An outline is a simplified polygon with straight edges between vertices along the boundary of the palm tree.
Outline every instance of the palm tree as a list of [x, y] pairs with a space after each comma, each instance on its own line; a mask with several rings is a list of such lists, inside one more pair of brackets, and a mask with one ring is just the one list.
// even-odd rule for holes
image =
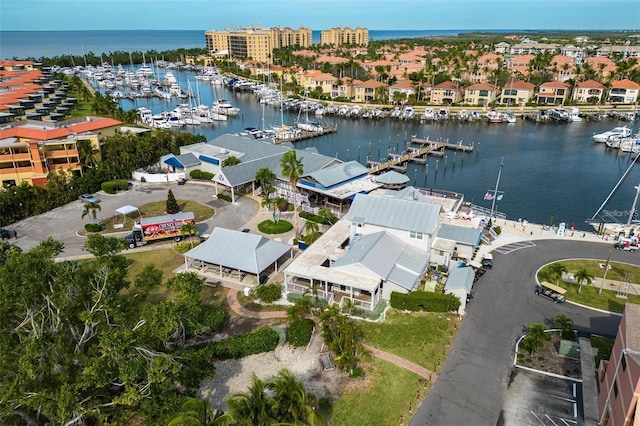
[[197, 233], [197, 228], [194, 222], [185, 222], [180, 228], [180, 233], [183, 235], [189, 235], [190, 247], [193, 247], [193, 243], [192, 239], [193, 235]]
[[319, 225], [317, 222], [310, 220], [306, 220], [305, 223], [304, 227], [305, 233], [306, 235], [315, 234], [319, 232]]
[[575, 322], [571, 319], [565, 315], [561, 314], [554, 317], [553, 322], [555, 327], [561, 330], [562, 336], [565, 339], [571, 339], [575, 337], [575, 336], [572, 330], [573, 323]]
[[561, 263], [553, 263], [553, 264], [549, 266], [547, 271], [548, 275], [552, 277], [555, 280], [556, 284], [559, 283], [560, 279], [562, 278], [562, 274], [566, 272], [567, 271], [565, 266]]
[[94, 222], [97, 218], [97, 211], [101, 211], [101, 206], [98, 204], [93, 202], [89, 202], [85, 204], [84, 205], [83, 210], [81, 218], [85, 218], [86, 216], [90, 216], [93, 220]]
[[316, 399], [314, 395], [307, 392], [302, 382], [298, 379], [287, 369], [282, 369], [275, 377], [267, 383], [267, 388], [274, 392], [275, 405], [274, 406], [276, 419], [281, 423], [297, 424], [322, 425], [324, 420], [315, 412], [313, 405]]
[[546, 328], [543, 324], [535, 324], [531, 323], [527, 331], [527, 334], [523, 340], [522, 345], [529, 353], [531, 356], [536, 351], [540, 349], [544, 346], [544, 341], [551, 339], [547, 332], [545, 334]]
[[297, 184], [303, 173], [303, 167], [302, 158], [298, 159], [295, 150], [286, 152], [281, 159], [280, 163], [282, 170], [282, 174], [289, 179], [289, 182], [294, 194], [294, 225], [296, 238], [298, 235], [298, 231], [297, 210], [298, 204], [297, 200], [298, 196], [297, 189]]
[[273, 417], [274, 409], [274, 400], [268, 397], [266, 393], [267, 388], [265, 383], [254, 374], [252, 375], [252, 383], [247, 392], [237, 393], [230, 395], [227, 399], [227, 404], [231, 417], [240, 425], [252, 426], [253, 425], [268, 425], [276, 423], [276, 419]]
[[581, 293], [582, 283], [586, 281], [587, 285], [591, 285], [594, 277], [588, 273], [588, 271], [584, 268], [582, 268], [574, 274], [574, 278], [577, 283], [579, 284], [579, 288], [578, 293]]
[[337, 221], [337, 217], [329, 209], [325, 208], [320, 208], [318, 215], [325, 223], [331, 226], [332, 225]]
[[168, 426], [229, 426], [235, 423], [230, 414], [218, 410], [214, 413], [211, 409], [208, 400], [202, 400], [195, 398], [188, 398], [184, 403], [182, 407], [182, 411], [175, 417], [169, 421]]

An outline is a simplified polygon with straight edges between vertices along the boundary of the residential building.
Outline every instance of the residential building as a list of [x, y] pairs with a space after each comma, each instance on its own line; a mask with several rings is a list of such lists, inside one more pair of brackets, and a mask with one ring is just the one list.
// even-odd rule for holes
[[497, 96], [497, 88], [491, 84], [485, 83], [478, 83], [470, 86], [465, 89], [464, 94], [464, 103], [471, 105], [480, 105], [485, 106], [489, 104], [495, 100]]
[[375, 101], [377, 95], [381, 95], [381, 91], [387, 85], [383, 83], [373, 79], [371, 79], [363, 82], [358, 80], [354, 80], [353, 85], [353, 95], [352, 100], [356, 102], [360, 102], [364, 103], [371, 102]]
[[517, 43], [510, 47], [510, 54], [514, 55], [533, 54], [533, 55], [542, 53], [546, 52], [555, 53], [558, 51], [558, 45], [554, 44], [549, 44], [534, 42], [529, 42]]
[[530, 62], [534, 59], [534, 55], [526, 54], [528, 55], [519, 55], [512, 58], [508, 61], [507, 69], [513, 73], [518, 72], [523, 76], [527, 76], [529, 74]]
[[246, 28], [240, 27], [232, 30], [228, 28], [222, 31], [209, 30], [205, 31], [205, 35], [207, 51], [211, 53], [226, 53], [229, 57], [241, 59], [250, 58], [255, 61], [271, 63], [273, 49], [297, 45], [303, 47], [309, 47], [312, 43], [312, 29], [301, 27], [297, 30], [289, 28], [266, 28], [250, 26]]
[[598, 403], [599, 411], [599, 425], [636, 425], [640, 420], [640, 415], [637, 411], [638, 403], [638, 395], [640, 395], [640, 327], [640, 305], [626, 303], [624, 313], [621, 320], [616, 338], [608, 361], [602, 361], [598, 369], [599, 385]]
[[637, 102], [640, 89], [640, 85], [628, 79], [611, 81], [609, 93], [608, 102], [614, 104], [632, 104]]
[[547, 69], [553, 76], [556, 81], [560, 81], [564, 82], [570, 79], [574, 79], [576, 75], [576, 67], [574, 58], [566, 56], [560, 55], [555, 55], [552, 59], [551, 65]]
[[538, 92], [535, 96], [537, 102], [539, 103], [553, 105], [564, 104], [568, 96], [569, 88], [567, 84], [560, 82], [547, 82], [541, 84]]
[[332, 45], [336, 46], [345, 45], [358, 45], [367, 46], [369, 41], [369, 32], [367, 28], [356, 27], [355, 29], [337, 27], [327, 30], [321, 30], [321, 45]]
[[479, 246], [482, 236], [482, 228], [477, 228], [443, 223], [438, 230], [436, 237], [431, 246], [431, 261], [432, 265], [448, 265], [451, 260], [456, 261], [460, 259], [470, 260], [473, 256], [475, 248]]
[[416, 88], [411, 80], [399, 80], [393, 85], [389, 87], [389, 99], [393, 100], [396, 93], [404, 93], [406, 96], [406, 98], [416, 93]]
[[624, 45], [604, 45], [598, 48], [595, 52], [596, 56], [606, 57], [610, 57], [614, 55], [619, 55], [625, 58], [631, 57], [632, 58], [636, 58], [640, 57], [640, 46], [633, 46], [629, 44]]
[[80, 174], [82, 170], [80, 144], [87, 142], [93, 150], [98, 150], [100, 139], [114, 134], [116, 130], [123, 124], [119, 121], [108, 118], [88, 117], [58, 123], [26, 120], [14, 122], [0, 129], [0, 180], [3, 186], [10, 185], [18, 185], [24, 182], [38, 186], [44, 186], [50, 172], [61, 170], [76, 174]]
[[510, 51], [510, 46], [508, 43], [504, 42], [500, 42], [494, 46], [494, 53], [501, 54], [509, 53]]
[[598, 82], [594, 80], [588, 80], [577, 83], [573, 93], [573, 100], [579, 103], [589, 103], [594, 104], [601, 103], [603, 99], [604, 91], [604, 86]]
[[453, 103], [458, 103], [462, 101], [463, 97], [463, 90], [458, 84], [451, 81], [447, 81], [436, 85], [432, 88], [431, 95], [431, 104], [440, 105], [449, 105]]
[[584, 49], [570, 44], [561, 46], [560, 50], [560, 54], [574, 59], [576, 62], [580, 62], [584, 57]]
[[304, 293], [312, 290], [329, 303], [339, 303], [341, 307], [347, 300], [351, 300], [357, 307], [372, 311], [381, 300], [388, 300], [393, 291], [407, 293], [416, 289], [429, 265], [429, 247], [438, 222], [439, 205], [421, 201], [361, 194], [357, 194], [347, 214], [307, 249], [284, 270], [286, 292]]
[[604, 57], [595, 56], [591, 56], [584, 59], [584, 64], [587, 64], [596, 71], [599, 77], [598, 79], [602, 81], [606, 78], [610, 76], [616, 71], [617, 67], [615, 63], [610, 58]]
[[445, 294], [451, 294], [459, 298], [460, 302], [460, 307], [457, 309], [459, 314], [463, 315], [465, 311], [467, 301], [470, 299], [472, 292], [473, 282], [475, 274], [473, 268], [469, 266], [462, 267], [451, 269], [444, 288]]
[[499, 103], [503, 104], [523, 106], [533, 97], [535, 90], [535, 86], [531, 83], [523, 81], [513, 81], [504, 86], [499, 98]]

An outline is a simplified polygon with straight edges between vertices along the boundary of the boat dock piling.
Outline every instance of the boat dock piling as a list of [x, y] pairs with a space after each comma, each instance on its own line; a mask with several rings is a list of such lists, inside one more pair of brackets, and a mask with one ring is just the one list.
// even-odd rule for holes
[[[411, 142], [423, 146], [419, 148], [410, 148], [405, 154], [388, 153], [388, 161], [384, 162], [379, 162], [373, 161], [367, 158], [367, 164], [369, 167], [369, 173], [374, 174], [389, 169], [406, 171], [406, 163], [411, 161], [426, 164], [428, 155], [443, 157], [446, 149], [451, 149], [456, 151], [469, 152], [473, 152], [474, 144], [463, 145], [461, 141], [457, 143], [450, 143], [447, 141], [431, 141], [428, 139], [420, 139], [412, 137]], [[446, 158], [445, 160], [445, 168], [446, 166]]]

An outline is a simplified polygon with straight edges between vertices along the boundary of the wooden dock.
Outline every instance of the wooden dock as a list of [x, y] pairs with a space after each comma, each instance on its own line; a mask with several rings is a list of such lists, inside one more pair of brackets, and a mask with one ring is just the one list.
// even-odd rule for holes
[[425, 164], [427, 155], [434, 155], [442, 157], [446, 149], [467, 152], [473, 152], [473, 144], [469, 145], [463, 145], [462, 142], [456, 143], [450, 143], [447, 141], [431, 141], [427, 139], [419, 139], [412, 136], [411, 143], [422, 145], [420, 148], [413, 148], [404, 154], [388, 153], [389, 160], [385, 162], [367, 161], [369, 168], [369, 174], [375, 174], [390, 169], [395, 170], [406, 171], [406, 163], [412, 161]]

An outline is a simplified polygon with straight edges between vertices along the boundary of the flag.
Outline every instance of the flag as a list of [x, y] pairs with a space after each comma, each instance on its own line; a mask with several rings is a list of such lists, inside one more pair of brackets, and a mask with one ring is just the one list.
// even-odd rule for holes
[[495, 197], [495, 193], [492, 191], [488, 191], [484, 196], [484, 200], [493, 200]]
[[496, 198], [497, 201], [501, 201], [503, 197], [504, 194], [498, 194]]

